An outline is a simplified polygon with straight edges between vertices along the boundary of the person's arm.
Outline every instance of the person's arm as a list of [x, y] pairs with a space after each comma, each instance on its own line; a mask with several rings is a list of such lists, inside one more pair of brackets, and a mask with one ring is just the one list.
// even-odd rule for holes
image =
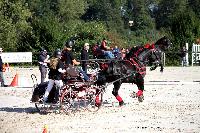
[[74, 63], [72, 64], [76, 65], [80, 65], [80, 62], [79, 62], [75, 59], [71, 61]]
[[65, 53], [64, 49], [61, 53], [61, 61], [64, 62], [65, 62], [66, 58], [65, 60], [66, 56], [65, 58]]
[[50, 63], [49, 57], [50, 57], [48, 54], [44, 61], [44, 63]]
[[103, 41], [102, 44], [103, 49], [109, 50], [111, 48], [107, 46], [105, 41]]
[[71, 58], [74, 65], [80, 65], [80, 61], [79, 63], [74, 57], [72, 53], [70, 53]]
[[60, 64], [58, 64], [59, 66], [58, 72], [59, 71], [61, 73], [65, 73], [67, 71], [64, 69], [64, 65], [60, 59], [58, 63]]
[[106, 42], [104, 40], [102, 43], [102, 47], [106, 49], [107, 49], [106, 44]]
[[83, 49], [81, 52], [81, 60], [85, 60], [86, 56], [85, 58], [85, 51]]
[[44, 63], [45, 60], [45, 57], [41, 55], [40, 55], [38, 59], [38, 63], [41, 65], [45, 65], [45, 61]]

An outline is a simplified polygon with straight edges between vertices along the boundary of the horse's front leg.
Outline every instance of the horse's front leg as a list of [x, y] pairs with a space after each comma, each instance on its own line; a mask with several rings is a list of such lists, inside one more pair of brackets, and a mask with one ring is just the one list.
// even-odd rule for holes
[[156, 69], [157, 67], [158, 66], [154, 65], [150, 67], [150, 71], [152, 71]]
[[120, 82], [122, 81], [118, 81], [113, 83], [114, 87], [112, 93], [118, 101], [119, 102], [119, 106], [123, 106], [124, 105], [124, 101], [123, 100], [118, 93], [119, 90], [122, 83]]
[[150, 71], [151, 71], [155, 70], [159, 65], [160, 67], [160, 72], [163, 72], [164, 68], [163, 63], [157, 63], [155, 64], [150, 67]]

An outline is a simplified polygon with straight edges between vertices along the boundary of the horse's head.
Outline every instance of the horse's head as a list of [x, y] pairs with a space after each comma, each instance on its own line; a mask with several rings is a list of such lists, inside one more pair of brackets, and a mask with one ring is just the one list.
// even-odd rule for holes
[[171, 43], [170, 39], [165, 36], [161, 38], [155, 43], [155, 48], [157, 48], [164, 52], [165, 51], [168, 49], [170, 48], [168, 47], [170, 47], [172, 43]]
[[170, 39], [169, 39], [165, 36], [161, 38], [154, 44], [154, 49], [152, 50], [152, 54], [150, 54], [149, 59], [149, 63], [151, 66], [151, 70], [154, 70], [158, 67], [156, 66], [160, 66], [161, 68], [161, 72], [163, 71], [164, 67], [163, 68], [163, 63], [162, 59], [163, 53], [164, 52], [169, 49], [172, 43], [171, 43]]
[[147, 64], [151, 66], [151, 70], [153, 70], [157, 68], [157, 66], [161, 66], [161, 71], [163, 71], [163, 67], [162, 56], [163, 52], [164, 52], [171, 46], [171, 42], [168, 38], [164, 36], [165, 37], [160, 38], [155, 44], [150, 45], [150, 44], [143, 46], [139, 46], [133, 47], [130, 51], [126, 56], [126, 59], [137, 59], [140, 63]]

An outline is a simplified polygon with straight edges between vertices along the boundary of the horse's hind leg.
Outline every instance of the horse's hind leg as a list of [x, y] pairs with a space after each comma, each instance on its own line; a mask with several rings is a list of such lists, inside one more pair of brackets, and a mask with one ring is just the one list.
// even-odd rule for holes
[[144, 88], [144, 77], [143, 79], [142, 75], [138, 74], [136, 77], [136, 80], [135, 84], [136, 84], [138, 88], [138, 92], [136, 94], [137, 98], [138, 96], [138, 101], [141, 102], [144, 100], [143, 92]]
[[119, 102], [119, 106], [125, 105], [124, 104], [124, 103], [123, 99], [119, 96], [118, 92], [120, 88], [121, 84], [121, 83], [122, 82], [118, 81], [114, 83], [113, 82], [114, 87], [112, 93], [118, 101]]

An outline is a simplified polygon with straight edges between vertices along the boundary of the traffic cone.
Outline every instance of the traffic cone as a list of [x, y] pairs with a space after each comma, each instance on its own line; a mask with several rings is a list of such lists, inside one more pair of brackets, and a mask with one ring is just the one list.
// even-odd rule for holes
[[10, 70], [9, 63], [4, 63], [3, 66], [3, 72], [10, 72]]
[[9, 86], [13, 87], [18, 86], [18, 75], [17, 72], [14, 78]]
[[6, 66], [7, 65], [3, 64], [3, 72], [6, 72]]
[[42, 133], [47, 133], [48, 127], [47, 125], [44, 125], [44, 128]]
[[6, 63], [6, 66], [7, 72], [10, 72], [10, 68], [9, 63]]

